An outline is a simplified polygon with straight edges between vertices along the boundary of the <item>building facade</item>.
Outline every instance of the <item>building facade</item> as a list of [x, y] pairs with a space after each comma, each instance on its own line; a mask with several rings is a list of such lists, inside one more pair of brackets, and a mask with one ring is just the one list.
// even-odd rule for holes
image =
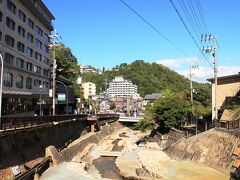
[[90, 82], [83, 83], [83, 87], [82, 85], [83, 90], [83, 94], [85, 99], [91, 98], [96, 95], [96, 85], [94, 83]]
[[[240, 94], [240, 73], [236, 74], [227, 76], [219, 77], [216, 79], [218, 80], [217, 85], [217, 91], [216, 108], [219, 115], [221, 109], [228, 103], [237, 95]], [[215, 101], [215, 81], [213, 77], [212, 79], [208, 79], [208, 81], [212, 83], [212, 119], [214, 119], [215, 115], [215, 107], [214, 109]]]
[[[39, 108], [39, 104], [42, 103], [42, 108], [46, 108], [50, 101], [48, 94], [50, 86], [50, 57], [48, 45], [49, 41], [49, 35], [53, 29], [51, 21], [55, 18], [41, 0], [33, 1], [35, 0], [0, 0], [0, 52], [3, 58], [4, 63], [3, 78], [3, 105], [2, 114], [6, 115], [26, 113], [35, 111]], [[40, 101], [40, 95], [41, 97], [41, 102]]]
[[108, 98], [119, 97], [133, 97], [131, 98], [136, 99], [140, 98], [140, 95], [138, 93], [138, 87], [135, 85], [130, 81], [124, 79], [123, 77], [119, 76], [120, 77], [115, 77], [111, 83], [109, 83], [109, 89], [108, 87], [107, 92]]

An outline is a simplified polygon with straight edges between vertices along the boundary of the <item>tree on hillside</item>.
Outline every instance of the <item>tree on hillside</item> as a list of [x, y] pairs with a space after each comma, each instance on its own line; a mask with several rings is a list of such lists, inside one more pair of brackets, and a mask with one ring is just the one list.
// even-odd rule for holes
[[[75, 94], [79, 94], [79, 87], [76, 82], [77, 79], [79, 75], [80, 66], [77, 64], [77, 59], [73, 54], [70, 48], [64, 46], [66, 45], [62, 44], [59, 44], [61, 45], [57, 48], [56, 49], [55, 57], [56, 59], [57, 67], [56, 71], [57, 77], [59, 77], [63, 79], [65, 79], [72, 82], [75, 93]], [[52, 54], [52, 51], [51, 52]]]

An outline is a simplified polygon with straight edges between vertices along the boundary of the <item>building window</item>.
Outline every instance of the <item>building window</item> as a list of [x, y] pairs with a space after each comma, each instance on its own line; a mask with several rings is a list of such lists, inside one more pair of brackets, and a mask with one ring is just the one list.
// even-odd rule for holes
[[49, 48], [46, 44], [45, 46], [45, 51], [48, 55], [49, 53]]
[[36, 39], [35, 40], [35, 46], [40, 49], [42, 48], [42, 42], [40, 40]]
[[8, 17], [6, 17], [6, 23], [7, 27], [13, 30], [14, 32], [15, 28], [15, 22], [11, 19]]
[[44, 81], [43, 84], [43, 85], [45, 88], [49, 88], [49, 83]]
[[18, 34], [22, 36], [23, 37], [25, 37], [25, 29], [23, 27], [19, 26], [18, 27]]
[[43, 60], [44, 64], [49, 65], [50, 64], [50, 60], [46, 57], [45, 56]]
[[24, 23], [26, 20], [26, 15], [20, 10], [18, 10], [18, 15], [19, 19], [23, 21]]
[[16, 66], [20, 68], [24, 68], [24, 60], [19, 58], [17, 58], [16, 61]]
[[50, 38], [49, 38], [48, 34], [44, 33], [44, 38], [45, 42], [49, 43], [50, 42]]
[[16, 5], [15, 4], [10, 1], [12, 0], [7, 0], [7, 8], [12, 12], [15, 14], [16, 12]]
[[31, 72], [32, 72], [33, 68], [33, 64], [29, 62], [27, 62], [26, 67], [27, 70]]
[[36, 25], [35, 27], [35, 31], [38, 35], [42, 36], [43, 31], [42, 30], [39, 26]]
[[5, 53], [5, 58], [4, 59], [5, 63], [12, 65], [13, 65], [14, 57], [14, 56], [8, 53]]
[[20, 42], [17, 42], [17, 47], [18, 51], [19, 51], [23, 53], [24, 53], [25, 49], [25, 45]]
[[0, 22], [2, 22], [2, 17], [3, 15], [1, 11], [0, 12]]
[[38, 86], [41, 85], [41, 80], [35, 79], [34, 82], [34, 86], [40, 87]]
[[4, 78], [3, 82], [5, 87], [12, 87], [13, 77], [13, 75], [12, 74], [7, 72], [8, 73], [4, 73], [4, 75], [3, 80]]
[[34, 29], [34, 23], [29, 17], [28, 19], [28, 26], [32, 29]]
[[43, 75], [49, 77], [49, 70], [45, 69], [43, 69]]
[[2, 41], [2, 32], [0, 30], [0, 41]]
[[34, 66], [34, 72], [38, 74], [42, 74], [41, 73], [42, 68], [38, 66]]
[[33, 57], [33, 50], [30, 48], [28, 46], [26, 52], [29, 57]]
[[28, 42], [33, 43], [33, 35], [29, 33], [27, 33], [27, 38]]
[[32, 79], [31, 78], [27, 78], [26, 81], [26, 89], [32, 89]]
[[23, 76], [20, 76], [20, 75], [16, 77], [16, 87], [19, 88], [23, 88]]
[[5, 35], [5, 42], [8, 46], [13, 47], [14, 47], [14, 39], [8, 35]]
[[35, 52], [35, 59], [41, 62], [42, 58], [42, 55], [37, 52]]

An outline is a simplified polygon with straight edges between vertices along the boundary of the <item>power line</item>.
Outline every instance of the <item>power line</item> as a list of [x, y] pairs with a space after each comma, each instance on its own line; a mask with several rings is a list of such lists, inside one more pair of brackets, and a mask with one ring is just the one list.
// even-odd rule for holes
[[202, 9], [201, 5], [199, 1], [200, 0], [196, 0], [197, 7], [202, 21], [204, 25], [206, 31], [208, 34], [208, 29], [204, 15]]
[[194, 6], [192, 2], [192, 0], [188, 0], [190, 1], [190, 4], [193, 10], [193, 12], [195, 15], [196, 19], [199, 24], [199, 25], [202, 29], [204, 33], [204, 30], [206, 33], [206, 30], [204, 29], [204, 25], [202, 25], [200, 20], [199, 19]]
[[184, 1], [178, 0], [179, 3], [188, 21], [194, 32], [197, 37], [199, 37], [201, 34], [197, 27], [196, 26], [195, 22], [193, 21], [192, 17], [189, 12], [188, 9], [185, 4]]
[[184, 1], [185, 0], [182, 0], [182, 3], [188, 14], [189, 19], [190, 18], [192, 23], [193, 23], [197, 30], [200, 36], [202, 34], [200, 28], [199, 30], [199, 26], [196, 25], [194, 20], [191, 14], [190, 10], [188, 10], [188, 8]]
[[203, 32], [200, 34], [203, 34], [204, 30], [202, 27], [202, 25], [200, 23], [198, 18], [194, 7], [191, 1], [189, 0], [187, 0], [187, 3], [191, 12], [193, 16], [193, 18], [195, 21], [200, 30], [200, 32]]
[[133, 12], [134, 12], [135, 16], [136, 15], [141, 19], [149, 26], [155, 31], [162, 37], [167, 41], [173, 46], [177, 49], [183, 54], [186, 56], [190, 56], [180, 48], [172, 41], [169, 39], [163, 34], [155, 27], [148, 21], [136, 11], [125, 2], [122, 0], [120, 0], [125, 6]]
[[194, 38], [192, 34], [188, 28], [181, 15], [175, 5], [172, 0], [169, 0], [175, 10], [177, 14], [184, 26], [190, 36], [199, 50], [202, 54], [211, 67], [213, 68], [211, 63], [209, 61], [206, 56], [202, 51], [198, 44]]

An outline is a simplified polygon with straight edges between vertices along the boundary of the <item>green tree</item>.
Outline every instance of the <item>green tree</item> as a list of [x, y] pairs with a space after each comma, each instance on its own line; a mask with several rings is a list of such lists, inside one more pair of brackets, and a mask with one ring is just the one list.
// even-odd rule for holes
[[[64, 79], [73, 83], [72, 87], [73, 87], [75, 95], [78, 95], [79, 97], [79, 85], [77, 85], [76, 81], [79, 75], [80, 68], [78, 64], [77, 63], [77, 59], [73, 54], [70, 48], [66, 47], [65, 46], [64, 44], [60, 44], [60, 45], [56, 50], [55, 56], [57, 65], [56, 73], [58, 78]], [[52, 54], [52, 51], [51, 52]]]

